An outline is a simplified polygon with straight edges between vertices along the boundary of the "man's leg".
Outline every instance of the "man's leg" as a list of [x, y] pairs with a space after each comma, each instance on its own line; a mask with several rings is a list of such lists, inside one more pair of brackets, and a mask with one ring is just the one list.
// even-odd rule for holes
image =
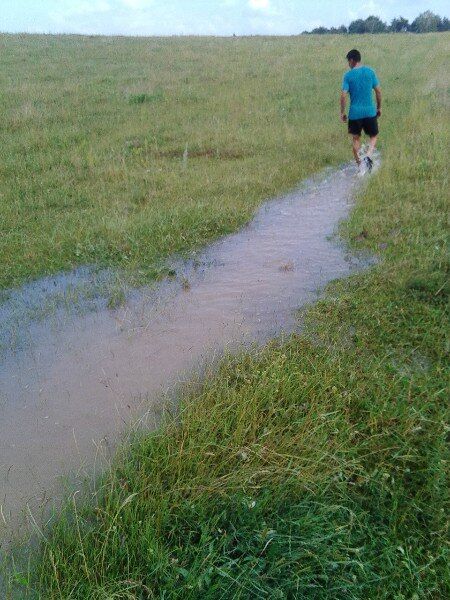
[[377, 139], [378, 135], [376, 135], [370, 137], [369, 146], [367, 153], [367, 155], [370, 159], [371, 158], [376, 148]]
[[352, 146], [354, 157], [356, 161], [357, 165], [360, 165], [361, 161], [359, 154], [359, 152], [361, 148], [361, 136], [359, 135], [354, 135], [353, 133], [352, 138]]

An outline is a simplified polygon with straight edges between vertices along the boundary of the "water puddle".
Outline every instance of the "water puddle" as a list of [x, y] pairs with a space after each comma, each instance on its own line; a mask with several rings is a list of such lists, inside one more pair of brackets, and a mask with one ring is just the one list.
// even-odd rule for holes
[[[125, 305], [115, 311], [92, 299], [94, 309], [70, 314], [59, 301], [56, 309], [24, 321], [18, 345], [0, 356], [0, 539], [6, 540], [22, 521], [35, 520], [58, 496], [61, 476], [71, 472], [80, 478], [103, 466], [103, 461], [120, 432], [145, 409], [157, 424], [157, 400], [191, 372], [213, 356], [249, 343], [262, 342], [284, 331], [289, 332], [297, 327], [295, 309], [317, 298], [317, 294], [329, 280], [346, 276], [361, 265], [333, 237], [338, 222], [347, 216], [357, 181], [353, 165], [330, 171], [321, 178], [310, 180], [299, 189], [267, 204], [260, 210], [250, 225], [210, 246], [194, 260], [173, 266], [182, 275], [151, 288], [139, 289], [128, 295]], [[63, 296], [61, 279], [56, 276], [32, 285], [34, 302], [41, 306], [52, 290]], [[3, 323], [18, 312], [17, 294], [5, 302], [2, 309]], [[86, 270], [80, 277], [85, 281], [97, 280], [97, 276]]]

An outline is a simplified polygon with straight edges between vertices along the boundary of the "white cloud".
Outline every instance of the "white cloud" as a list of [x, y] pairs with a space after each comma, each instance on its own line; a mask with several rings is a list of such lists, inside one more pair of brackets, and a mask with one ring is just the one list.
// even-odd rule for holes
[[108, 0], [82, 0], [73, 5], [68, 6], [63, 4], [59, 6], [55, 13], [48, 13], [51, 14], [57, 14], [62, 16], [71, 17], [82, 16], [97, 13], [108, 13], [112, 8]]
[[249, 7], [254, 10], [268, 10], [270, 7], [270, 1], [268, 0], [249, 0]]
[[126, 6], [125, 7], [133, 9], [143, 9], [149, 6], [153, 3], [153, 0], [121, 0], [121, 3]]
[[368, 1], [363, 3], [355, 10], [349, 9], [348, 12], [349, 19], [366, 18], [370, 15], [380, 16], [382, 19], [386, 18], [386, 13], [384, 9], [382, 4], [377, 2], [373, 0]]
[[[348, 0], [319, 0], [312, 2], [305, 0], [39, 0], [0, 0], [1, 28], [6, 31], [61, 32], [72, 32], [92, 34], [151, 35], [195, 34], [206, 35], [284, 34], [294, 34], [320, 26], [335, 26], [374, 14], [386, 21], [400, 14], [411, 20], [420, 12], [430, 7], [430, 0], [361, 0], [355, 3]], [[446, 14], [449, 0], [434, 0], [433, 6], [436, 12]], [[30, 10], [22, 10], [25, 3]]]
[[62, 2], [54, 11], [49, 11], [47, 15], [51, 25], [49, 29], [57, 33], [93, 33], [92, 24], [97, 21], [109, 22], [108, 14], [111, 14], [113, 9], [110, 0], [81, 0], [76, 3], [69, 4]]

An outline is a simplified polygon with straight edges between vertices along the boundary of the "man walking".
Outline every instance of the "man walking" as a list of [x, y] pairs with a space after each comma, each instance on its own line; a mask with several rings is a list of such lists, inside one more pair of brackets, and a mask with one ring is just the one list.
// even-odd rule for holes
[[[340, 103], [341, 121], [347, 122], [346, 108], [347, 94], [350, 94], [350, 108], [348, 118], [348, 131], [353, 141], [353, 152], [357, 165], [371, 171], [373, 164], [372, 156], [375, 150], [379, 131], [377, 118], [381, 116], [381, 89], [378, 79], [374, 70], [361, 64], [361, 53], [354, 48], [346, 56], [350, 69], [344, 76], [343, 81]], [[360, 157], [362, 131], [370, 137], [369, 148], [362, 164]], [[376, 108], [374, 103], [372, 90], [375, 90], [376, 102]]]

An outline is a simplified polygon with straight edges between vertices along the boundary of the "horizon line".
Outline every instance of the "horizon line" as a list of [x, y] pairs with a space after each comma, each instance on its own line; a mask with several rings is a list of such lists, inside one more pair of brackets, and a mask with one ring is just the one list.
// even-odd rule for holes
[[[16, 31], [0, 31], [0, 35], [63, 37], [64, 36], [95, 38], [180, 38], [188, 37], [207, 38], [233, 38], [256, 37], [297, 37], [302, 35], [323, 37], [324, 34], [316, 33], [311, 33], [307, 31], [296, 33], [275, 34], [265, 33], [229, 34], [199, 34], [195, 33], [153, 34], [113, 34], [68, 32], [38, 32]], [[450, 33], [446, 31], [419, 32], [405, 31], [395, 32], [389, 31], [384, 32], [344, 33], [328, 33], [327, 36], [346, 36], [350, 37], [355, 36], [362, 36], [403, 35], [416, 35], [439, 34]]]

